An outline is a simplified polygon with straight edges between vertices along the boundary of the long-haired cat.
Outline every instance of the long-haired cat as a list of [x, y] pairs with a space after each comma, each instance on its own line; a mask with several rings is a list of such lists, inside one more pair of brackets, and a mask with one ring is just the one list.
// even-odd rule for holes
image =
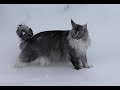
[[78, 70], [84, 68], [89, 68], [89, 66], [87, 62], [86, 52], [88, 47], [90, 43], [89, 33], [88, 32], [87, 28], [87, 24], [83, 25], [77, 24], [71, 19], [72, 29], [70, 30], [57, 30], [45, 31], [38, 33], [34, 35], [32, 29], [28, 27], [25, 25], [19, 25], [19, 26], [16, 32], [18, 33], [16, 34], [20, 37], [21, 41], [20, 47], [21, 51], [20, 55], [19, 56], [19, 62], [17, 65], [17, 67], [21, 67], [21, 65], [27, 64], [38, 59], [40, 60], [44, 58], [48, 60], [50, 62], [58, 62], [71, 61], [71, 62], [76, 70]]

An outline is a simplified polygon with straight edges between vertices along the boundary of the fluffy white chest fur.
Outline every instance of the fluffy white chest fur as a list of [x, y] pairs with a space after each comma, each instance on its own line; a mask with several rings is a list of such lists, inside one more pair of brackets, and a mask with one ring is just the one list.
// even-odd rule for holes
[[69, 43], [73, 49], [74, 48], [77, 52], [79, 54], [85, 54], [90, 43], [90, 42], [89, 38], [87, 41], [81, 40], [83, 39], [78, 40], [74, 39], [70, 39], [69, 42]]

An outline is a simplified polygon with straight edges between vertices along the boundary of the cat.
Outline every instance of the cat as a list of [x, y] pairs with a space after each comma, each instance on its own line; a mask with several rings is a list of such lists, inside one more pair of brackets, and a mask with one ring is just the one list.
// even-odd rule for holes
[[22, 65], [28, 64], [38, 59], [38, 57], [40, 61], [41, 60], [47, 60], [50, 62], [61, 62], [70, 61], [76, 70], [78, 70], [84, 68], [89, 68], [89, 66], [87, 60], [86, 52], [88, 47], [90, 44], [90, 39], [87, 27], [87, 24], [83, 25], [77, 24], [71, 19], [72, 30], [55, 30], [45, 31], [38, 33], [34, 35], [32, 29], [26, 26], [27, 25], [22, 25], [22, 24], [18, 26], [18, 28], [16, 32], [19, 37], [21, 40], [20, 48], [21, 50], [19, 57], [19, 64], [17, 64], [17, 67], [22, 67]]

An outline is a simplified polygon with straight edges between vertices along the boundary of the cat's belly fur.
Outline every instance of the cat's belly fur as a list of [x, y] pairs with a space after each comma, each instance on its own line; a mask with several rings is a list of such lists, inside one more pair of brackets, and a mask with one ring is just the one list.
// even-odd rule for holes
[[[40, 55], [39, 58], [42, 58], [40, 57], [47, 59], [47, 62], [49, 59], [49, 62], [54, 62], [52, 63], [59, 62], [65, 62], [69, 61], [70, 57], [69, 59], [70, 55], [69, 57], [69, 52], [65, 51], [60, 51], [56, 50], [54, 51], [50, 51], [46, 53], [48, 54]], [[63, 54], [63, 52], [64, 52], [64, 53]]]

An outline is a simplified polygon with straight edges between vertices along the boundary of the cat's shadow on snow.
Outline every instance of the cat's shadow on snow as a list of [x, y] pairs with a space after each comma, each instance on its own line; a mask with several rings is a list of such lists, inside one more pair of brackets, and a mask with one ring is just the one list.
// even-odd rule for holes
[[30, 63], [22, 67], [17, 67], [20, 68], [28, 68], [32, 67], [43, 68], [57, 68], [55, 67], [59, 68], [57, 67], [62, 68], [60, 67], [64, 68], [62, 67], [67, 68], [68, 67], [69, 68], [73, 65], [70, 63], [52, 63], [45, 65], [47, 64], [42, 65], [39, 63], [31, 62], [33, 63]]
[[[40, 63], [33, 62], [31, 63], [30, 63], [22, 67], [17, 68], [15, 67], [17, 69], [23, 69], [28, 68], [26, 69], [31, 68], [44, 69], [51, 69], [49, 68], [54, 69], [52, 68], [56, 69], [54, 68], [61, 69], [69, 69], [74, 70], [74, 67], [71, 66], [73, 65], [69, 62], [55, 63], [53, 63], [45, 65], [41, 65]], [[90, 65], [90, 68], [94, 67], [92, 66], [94, 65]], [[85, 69], [90, 69], [88, 68], [82, 68]]]

